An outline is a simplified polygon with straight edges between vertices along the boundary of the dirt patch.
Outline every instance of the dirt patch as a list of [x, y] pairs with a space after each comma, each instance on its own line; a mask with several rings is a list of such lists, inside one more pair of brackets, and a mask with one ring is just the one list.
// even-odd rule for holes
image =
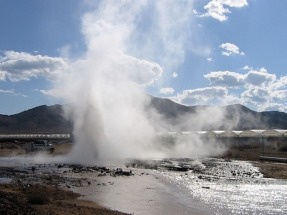
[[253, 165], [259, 167], [260, 172], [264, 175], [264, 177], [270, 178], [281, 179], [287, 179], [287, 164], [283, 163], [267, 162], [253, 162]]
[[19, 143], [9, 142], [0, 142], [0, 157], [13, 156], [20, 155], [24, 153], [26, 151], [24, 150], [23, 150], [21, 145]]
[[73, 145], [70, 143], [61, 143], [59, 144], [54, 144], [54, 147], [55, 149], [53, 154], [58, 155], [62, 155], [66, 154], [72, 150]]

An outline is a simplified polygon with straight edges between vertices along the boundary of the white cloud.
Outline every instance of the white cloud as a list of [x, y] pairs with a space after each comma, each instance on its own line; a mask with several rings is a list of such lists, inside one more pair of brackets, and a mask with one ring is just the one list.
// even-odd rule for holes
[[206, 59], [207, 61], [212, 62], [213, 60], [213, 59], [209, 57], [209, 58]]
[[264, 68], [256, 70], [251, 70], [245, 75], [245, 83], [243, 91], [241, 98], [244, 104], [253, 106], [256, 110], [261, 111], [272, 110], [287, 111], [287, 102], [286, 104], [287, 98], [287, 75], [280, 78], [277, 78], [275, 74], [270, 73]]
[[[214, 71], [208, 74], [204, 75], [205, 78], [210, 81], [211, 85], [214, 86], [219, 86], [236, 87], [243, 86], [247, 87], [249, 86], [253, 87], [258, 86], [268, 86], [271, 84], [275, 84], [276, 76], [275, 74], [269, 74], [265, 68], [260, 68], [262, 69], [248, 71], [246, 74], [242, 74], [234, 72], [228, 71]], [[286, 83], [287, 80], [282, 78], [281, 82], [276, 82], [277, 85], [282, 82]]]
[[[117, 78], [120, 80], [120, 76], [124, 76], [128, 78], [132, 81], [138, 84], [143, 85], [149, 85], [153, 83], [160, 78], [163, 72], [163, 70], [159, 64], [152, 62], [144, 60], [138, 59], [134, 57], [122, 54], [119, 57], [118, 62], [116, 62], [115, 66], [119, 72], [119, 73], [114, 72], [113, 76], [114, 75], [119, 77], [114, 77], [112, 78]], [[125, 73], [127, 74], [122, 74]]]
[[249, 70], [244, 73], [240, 73], [229, 71], [213, 71], [203, 77], [209, 81], [211, 85], [210, 87], [185, 90], [175, 96], [170, 98], [175, 101], [187, 105], [222, 105], [240, 103], [254, 110], [261, 111], [272, 110], [287, 111], [287, 76], [283, 76], [277, 79], [276, 75], [269, 72], [265, 68], [255, 69], [251, 67], [246, 67], [245, 70]]
[[244, 82], [244, 75], [241, 75], [241, 74], [229, 71], [215, 71], [208, 74], [204, 75], [204, 79], [205, 78], [210, 81], [211, 84], [215, 86], [219, 86], [236, 87], [241, 86]]
[[217, 105], [226, 104], [231, 102], [235, 102], [236, 104], [237, 99], [229, 94], [228, 88], [216, 86], [214, 87], [209, 87], [193, 89], [185, 90], [180, 93], [175, 97], [171, 97], [171, 99], [177, 102], [187, 105]]
[[0, 88], [0, 93], [13, 95], [17, 96], [28, 97], [26, 96], [27, 95], [17, 92], [16, 93], [14, 89], [8, 90], [1, 90]]
[[239, 50], [239, 47], [233, 44], [229, 43], [224, 43], [219, 46], [219, 47], [223, 49], [222, 51], [222, 55], [228, 56], [233, 55], [245, 55], [244, 52], [240, 52]]
[[54, 90], [53, 89], [51, 90], [35, 89], [34, 90], [35, 92], [39, 92], [45, 95], [50, 96], [55, 96], [54, 91], [53, 93]]
[[178, 73], [174, 72], [172, 74], [172, 78], [174, 78], [178, 77]]
[[227, 14], [229, 14], [232, 12], [228, 9], [231, 8], [240, 8], [244, 7], [248, 5], [247, 0], [211, 0], [211, 1], [207, 3], [204, 7], [204, 8], [207, 12], [203, 14], [199, 14], [197, 11], [196, 14], [197, 14], [201, 17], [211, 17], [220, 21], [225, 21], [228, 19]]
[[160, 94], [165, 95], [170, 95], [174, 94], [175, 90], [172, 88], [161, 88], [160, 90]]
[[10, 90], [1, 90], [0, 88], [0, 93], [6, 93], [11, 94], [15, 94], [15, 90], [14, 89]]
[[255, 86], [267, 86], [274, 82], [276, 80], [276, 76], [277, 75], [268, 73], [266, 69], [264, 68], [262, 68], [258, 70], [252, 70], [248, 72], [245, 76], [245, 83], [248, 84]]
[[241, 94], [243, 95], [241, 95], [244, 99], [246, 101], [254, 103], [255, 105], [258, 104], [269, 101], [268, 100], [268, 90], [261, 88], [250, 88], [248, 89]]
[[247, 66], [249, 65], [246, 65], [241, 69], [246, 70], [252, 70], [254, 68]]
[[271, 82], [271, 87], [276, 90], [284, 88], [286, 88], [287, 84], [287, 76], [283, 76], [281, 77], [277, 80], [272, 83]]
[[3, 56], [0, 57], [0, 80], [7, 80], [14, 81], [29, 80], [32, 78], [36, 78], [40, 76], [47, 78], [51, 78], [64, 68], [66, 67], [66, 61], [62, 58], [56, 57], [52, 57], [40, 55], [33, 55], [24, 52], [6, 51]]
[[275, 90], [270, 93], [270, 97], [271, 96], [273, 101], [276, 102], [281, 102], [286, 100], [287, 96], [287, 90], [286, 88], [283, 90]]
[[199, 14], [197, 10], [194, 9], [193, 12], [196, 16], [197, 15]]

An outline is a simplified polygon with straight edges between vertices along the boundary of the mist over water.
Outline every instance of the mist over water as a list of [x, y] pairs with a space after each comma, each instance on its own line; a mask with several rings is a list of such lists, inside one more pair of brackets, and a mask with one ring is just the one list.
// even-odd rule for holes
[[[164, 147], [158, 143], [158, 131], [163, 132], [174, 129], [165, 118], [153, 109], [149, 109], [150, 98], [145, 92], [150, 85], [160, 85], [167, 76], [163, 77], [165, 73], [171, 73], [184, 60], [187, 44], [190, 43], [192, 16], [192, 1], [108, 1], [101, 1], [95, 5], [91, 4], [92, 9], [82, 17], [82, 31], [86, 44], [86, 52], [81, 58], [71, 62], [69, 67], [61, 75], [58, 79], [53, 90], [55, 96], [64, 100], [68, 105], [65, 111], [66, 117], [73, 121], [74, 127], [75, 146], [67, 159], [72, 162], [87, 163], [93, 163], [98, 160], [126, 158], [143, 158], [205, 156], [219, 153], [224, 150], [212, 144], [206, 144], [198, 137], [193, 137], [189, 139], [176, 139], [176, 144], [171, 147]], [[205, 112], [199, 114], [194, 118], [182, 116], [182, 125], [187, 125], [191, 128], [195, 125], [197, 131], [200, 125], [207, 122]], [[210, 121], [214, 123], [221, 121], [224, 114], [217, 112]]]

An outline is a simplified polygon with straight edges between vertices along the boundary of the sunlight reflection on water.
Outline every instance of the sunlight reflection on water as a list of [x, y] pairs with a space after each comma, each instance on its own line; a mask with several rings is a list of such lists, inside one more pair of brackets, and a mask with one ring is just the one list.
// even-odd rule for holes
[[[169, 181], [184, 187], [189, 191], [191, 195], [210, 205], [214, 208], [214, 214], [223, 214], [222, 211], [218, 213], [215, 211], [218, 209], [226, 209], [230, 210], [231, 214], [287, 214], [287, 182], [283, 180], [268, 179], [260, 177], [249, 178], [241, 177], [227, 177], [222, 175], [215, 179], [210, 174], [204, 175], [210, 171], [207, 167], [206, 171], [202, 171], [201, 174], [190, 173], [183, 175], [181, 173], [164, 171], [160, 173]], [[257, 169], [247, 162], [236, 161], [234, 163], [241, 172], [248, 171], [252, 171], [253, 167], [255, 172]], [[221, 160], [216, 167], [223, 171], [230, 172], [230, 168], [232, 168], [232, 162], [230, 163], [230, 167], [224, 169], [220, 168], [227, 165]]]

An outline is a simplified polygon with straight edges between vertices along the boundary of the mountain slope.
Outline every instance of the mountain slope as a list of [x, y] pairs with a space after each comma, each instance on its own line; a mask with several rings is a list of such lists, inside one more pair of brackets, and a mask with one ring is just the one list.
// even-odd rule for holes
[[62, 113], [63, 113], [61, 105], [56, 105], [50, 106], [42, 105], [14, 115], [9, 116], [5, 115], [0, 115], [0, 132], [3, 133], [60, 133], [64, 133], [71, 132], [72, 124], [63, 117]]
[[184, 115], [188, 119], [196, 118], [196, 115], [205, 111], [207, 115], [203, 120], [207, 120], [201, 124], [206, 124], [199, 129], [206, 130], [237, 130], [260, 129], [287, 129], [287, 113], [276, 111], [257, 112], [250, 109], [242, 105], [238, 104], [231, 105], [220, 107], [218, 107], [224, 114], [222, 121], [214, 125], [209, 124], [208, 119], [213, 118], [216, 113], [216, 111], [209, 106], [186, 106], [178, 104], [172, 101], [167, 99], [157, 98], [152, 98], [151, 101], [152, 106], [156, 109], [158, 113], [162, 114], [166, 118], [170, 119], [174, 124], [178, 123], [178, 118], [183, 118], [180, 121], [181, 124], [184, 120]]
[[[167, 121], [164, 122], [171, 124], [170, 130], [177, 128], [183, 130], [237, 130], [260, 129], [287, 129], [287, 113], [275, 111], [265, 112], [256, 112], [251, 110], [244, 106], [238, 104], [221, 107], [217, 107], [216, 111], [212, 108], [208, 106], [186, 106], [178, 104], [168, 99], [166, 99], [151, 97], [151, 104], [147, 108], [147, 110], [153, 109], [158, 113]], [[72, 133], [72, 123], [66, 120], [63, 116], [63, 106], [59, 105], [48, 106], [44, 105], [13, 115], [0, 115], [0, 133]], [[224, 114], [221, 121], [214, 124], [209, 123], [210, 119], [215, 117], [216, 114], [218, 114], [218, 110]], [[199, 112], [201, 114], [205, 114], [205, 116], [199, 119], [198, 116]], [[187, 123], [187, 121], [195, 121], [192, 123]], [[201, 127], [197, 127], [200, 123]]]

